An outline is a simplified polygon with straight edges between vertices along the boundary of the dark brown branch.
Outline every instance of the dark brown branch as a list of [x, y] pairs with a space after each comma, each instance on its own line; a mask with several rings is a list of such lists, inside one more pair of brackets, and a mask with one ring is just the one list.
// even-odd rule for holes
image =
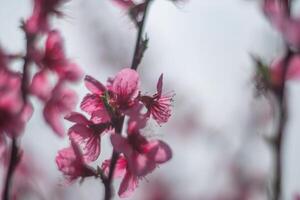
[[[112, 193], [112, 181], [115, 168], [119, 155], [119, 153], [114, 150], [113, 151], [109, 168], [109, 173], [107, 178], [106, 176], [104, 180], [103, 178], [103, 181], [105, 189], [105, 193], [104, 200], [110, 200], [113, 194]], [[116, 121], [115, 130], [116, 128], [116, 134], [120, 134], [121, 136], [123, 127], [124, 119], [125, 119], [123, 115], [121, 118]]]
[[13, 138], [12, 141], [10, 152], [10, 157], [8, 169], [5, 180], [5, 182], [3, 194], [3, 200], [9, 200], [10, 198], [10, 191], [12, 180], [13, 174], [16, 167], [18, 163], [19, 159], [19, 149], [17, 145], [17, 142], [15, 138]]
[[138, 33], [135, 46], [135, 49], [132, 61], [131, 69], [137, 70], [137, 68], [140, 62], [143, 55], [145, 49], [143, 44], [145, 44], [142, 42], [146, 42], [147, 44], [147, 39], [145, 40], [143, 40], [143, 34], [146, 18], [149, 7], [151, 0], [147, 0], [145, 3], [145, 10], [144, 10], [142, 19], [140, 23], [138, 23]]
[[[146, 0], [142, 19], [138, 24], [138, 30], [134, 53], [131, 66], [131, 69], [137, 70], [138, 65], [141, 61], [145, 48], [146, 50], [147, 39], [143, 41], [143, 31], [145, 24], [146, 18], [150, 3], [151, 0]], [[105, 189], [105, 193], [104, 200], [109, 200], [111, 199], [113, 195], [112, 190], [112, 181], [115, 168], [119, 156], [119, 152], [113, 151], [109, 168], [109, 172], [108, 177], [102, 179]], [[123, 115], [120, 119], [116, 120], [116, 126], [115, 124], [116, 134], [122, 134], [122, 132], [125, 117]]]
[[279, 114], [279, 122], [278, 131], [276, 136], [274, 145], [275, 159], [275, 173], [273, 191], [274, 196], [274, 200], [278, 200], [281, 198], [282, 192], [282, 146], [284, 138], [284, 133], [287, 119], [288, 115], [287, 96], [286, 95], [286, 75], [288, 70], [290, 59], [293, 55], [293, 52], [288, 48], [283, 64], [283, 70], [281, 75], [281, 79], [282, 81], [280, 87], [277, 89], [276, 94], [278, 98], [280, 116]]
[[[20, 148], [17, 143], [17, 138], [13, 137], [12, 140], [11, 149], [9, 159], [9, 164], [6, 175], [4, 188], [3, 195], [3, 200], [9, 200], [10, 198], [10, 190], [12, 183], [14, 172], [19, 162], [20, 158], [21, 155], [19, 154]], [[26, 54], [24, 58], [23, 71], [21, 83], [21, 93], [23, 100], [23, 107], [20, 112], [24, 112], [23, 111], [27, 105], [28, 97], [28, 93], [29, 75], [28, 66], [30, 65], [31, 61], [32, 48], [31, 47], [34, 42], [35, 38], [36, 37], [32, 35], [30, 36], [26, 34]]]

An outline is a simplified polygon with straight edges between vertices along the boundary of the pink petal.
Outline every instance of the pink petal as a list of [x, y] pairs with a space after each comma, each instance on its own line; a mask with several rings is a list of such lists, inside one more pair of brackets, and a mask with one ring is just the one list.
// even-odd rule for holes
[[100, 154], [100, 133], [98, 136], [97, 134], [93, 132], [93, 130], [83, 125], [77, 124], [75, 124], [69, 129], [68, 134], [71, 141], [72, 141], [81, 148], [83, 156], [84, 161], [87, 162], [95, 161], [99, 156]]
[[128, 9], [133, 6], [135, 5], [133, 1], [131, 0], [112, 0], [115, 2], [120, 6], [124, 8], [124, 9]]
[[87, 75], [88, 76], [85, 76], [84, 82], [87, 89], [93, 93], [96, 94], [100, 95], [104, 93], [103, 92], [107, 91], [106, 90], [105, 86], [101, 83], [92, 77]]
[[40, 71], [34, 75], [30, 88], [31, 92], [32, 93], [42, 100], [45, 101], [48, 99], [51, 93], [51, 86], [48, 80], [48, 75], [46, 71], [47, 70], [42, 70]]
[[161, 74], [157, 83], [157, 93], [159, 97], [160, 97], [162, 93], [163, 81], [163, 74]]
[[53, 30], [49, 32], [48, 35], [46, 42], [46, 56], [50, 56], [52, 58], [50, 59], [59, 60], [64, 60], [65, 58], [63, 44], [63, 40], [60, 34], [57, 30]]
[[121, 198], [125, 198], [130, 196], [137, 187], [138, 185], [138, 178], [127, 171], [127, 172], [120, 185], [120, 187], [118, 193], [118, 194]]
[[91, 119], [93, 123], [97, 123], [96, 124], [109, 122], [111, 119], [106, 109], [107, 108], [102, 107], [104, 108], [100, 108], [92, 113]]
[[172, 158], [172, 151], [170, 147], [165, 142], [158, 140], [157, 141], [153, 141], [148, 143], [148, 145], [144, 148], [148, 149], [145, 151], [150, 151], [154, 148], [158, 150], [154, 151], [155, 152], [154, 157], [156, 163], [159, 164], [166, 162]]
[[134, 70], [127, 68], [126, 68], [117, 73], [112, 86], [112, 90], [117, 96], [119, 102], [125, 104], [132, 100], [138, 95], [138, 91], [140, 83], [139, 81], [139, 77], [138, 73]]
[[139, 176], [144, 176], [149, 173], [150, 173], [156, 168], [156, 164], [154, 158], [153, 159], [153, 154], [149, 154], [139, 153], [135, 151], [132, 155], [132, 156], [127, 158], [128, 162], [128, 166], [130, 170], [134, 175]]
[[61, 121], [61, 113], [56, 105], [50, 102], [45, 105], [43, 112], [44, 117], [46, 121], [50, 126], [52, 129], [58, 136], [63, 137], [65, 133], [64, 127]]
[[128, 133], [130, 133], [134, 131], [133, 129], [139, 130], [145, 128], [146, 125], [149, 118], [147, 114], [143, 114], [142, 111], [142, 110], [144, 107], [144, 105], [138, 102], [136, 104], [131, 107], [131, 108], [124, 112], [125, 114], [129, 116], [128, 125]]
[[99, 95], [93, 94], [87, 94], [83, 99], [83, 100], [80, 105], [80, 107], [81, 109], [89, 114], [91, 114], [95, 111], [104, 107], [104, 105]]
[[64, 66], [60, 67], [62, 69], [58, 71], [59, 73], [58, 75], [63, 79], [68, 80], [72, 82], [76, 82], [80, 80], [82, 77], [83, 72], [82, 71], [75, 63], [69, 63], [67, 62]]
[[263, 6], [263, 10], [265, 14], [269, 19], [272, 24], [279, 30], [283, 30], [284, 28], [285, 21], [287, 17], [286, 9], [284, 8], [283, 3], [276, 0], [264, 0]]
[[133, 150], [132, 148], [128, 143], [127, 139], [124, 138], [118, 134], [112, 134], [110, 138], [111, 140], [111, 142], [113, 146], [114, 150], [120, 153], [122, 153], [128, 158], [129, 156], [130, 158], [133, 152]]
[[[119, 178], [124, 176], [126, 172], [127, 162], [125, 157], [120, 155], [115, 166], [114, 172], [114, 176], [112, 177], [116, 178]], [[111, 162], [111, 160], [106, 160], [102, 163], [101, 168], [106, 176], [110, 175], [109, 174], [109, 169]]]
[[70, 113], [64, 117], [67, 120], [71, 122], [74, 122], [78, 124], [87, 125], [91, 124], [91, 123], [85, 116], [80, 113], [76, 112], [72, 112]]
[[299, 19], [286, 19], [284, 23], [284, 27], [281, 32], [282, 32], [283, 36], [288, 43], [295, 47], [299, 47], [300, 43], [300, 23]]

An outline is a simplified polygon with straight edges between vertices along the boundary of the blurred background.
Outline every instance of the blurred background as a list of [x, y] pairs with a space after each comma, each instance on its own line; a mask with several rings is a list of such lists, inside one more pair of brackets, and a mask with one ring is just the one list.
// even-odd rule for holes
[[[174, 4], [166, 0], [156, 0], [152, 5], [148, 16], [145, 30], [149, 38], [149, 47], [138, 70], [141, 76], [143, 91], [154, 92], [159, 74], [164, 73], [165, 91], [175, 91], [176, 95], [170, 122], [160, 127], [155, 123], [151, 123], [147, 130], [151, 136], [158, 137], [169, 143], [173, 150], [173, 159], [142, 180], [136, 192], [128, 199], [139, 200], [144, 199], [155, 200], [154, 195], [164, 195], [160, 200], [237, 200], [244, 199], [262, 200], [267, 199], [268, 188], [271, 182], [273, 166], [273, 152], [263, 139], [263, 134], [271, 134], [275, 125], [271, 118], [272, 110], [264, 98], [254, 98], [254, 86], [252, 80], [255, 68], [250, 54], [257, 55], [267, 62], [283, 54], [283, 43], [279, 34], [271, 26], [261, 12], [260, 1], [232, 0], [190, 0], [183, 3]], [[85, 72], [104, 82], [108, 76], [112, 76], [119, 70], [130, 65], [136, 37], [136, 30], [125, 11], [110, 1], [92, 0], [74, 0], [64, 5], [63, 10], [66, 16], [62, 19], [53, 19], [53, 26], [61, 31], [65, 41], [67, 55], [75, 61]], [[31, 180], [17, 179], [15, 183], [34, 188], [34, 194], [24, 193], [22, 199], [49, 199], [53, 200], [68, 199], [76, 200], [89, 199], [102, 199], [103, 187], [99, 180], [87, 179], [81, 184], [77, 182], [70, 186], [62, 186], [64, 176], [58, 171], [54, 160], [58, 150], [68, 145], [68, 138], [59, 139], [43, 121], [40, 101], [31, 98], [36, 110], [26, 129], [21, 141], [28, 164], [28, 171], [33, 174]], [[300, 191], [300, 133], [300, 115], [298, 103], [300, 99], [300, 83], [292, 82], [287, 85], [290, 104], [289, 119], [285, 133], [284, 150], [283, 199], [290, 200]], [[20, 52], [26, 47], [23, 33], [20, 29], [20, 20], [29, 16], [31, 12], [31, 0], [0, 0], [0, 44], [10, 52]], [[111, 156], [111, 147], [108, 138], [104, 136], [101, 156], [95, 166]], [[73, 88], [78, 92], [80, 100], [87, 92], [82, 81]], [[119, 186], [119, 181], [115, 181], [115, 189]], [[71, 125], [66, 122], [66, 129]], [[16, 67], [22, 63], [15, 63]]]

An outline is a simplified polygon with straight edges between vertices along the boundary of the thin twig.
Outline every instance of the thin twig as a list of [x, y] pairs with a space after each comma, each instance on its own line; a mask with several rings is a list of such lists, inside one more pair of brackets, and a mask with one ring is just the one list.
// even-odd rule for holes
[[145, 3], [145, 8], [142, 20], [141, 21], [138, 26], [138, 33], [136, 41], [134, 55], [133, 54], [131, 69], [137, 70], [138, 65], [139, 63], [139, 59], [140, 49], [142, 41], [142, 37], [145, 24], [147, 14], [151, 0], [147, 0]]

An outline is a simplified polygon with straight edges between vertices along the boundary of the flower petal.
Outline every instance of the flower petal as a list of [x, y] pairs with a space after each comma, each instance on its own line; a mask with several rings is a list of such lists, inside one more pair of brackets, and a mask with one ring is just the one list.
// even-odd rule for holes
[[106, 89], [104, 85], [92, 77], [87, 75], [88, 76], [85, 76], [84, 82], [87, 89], [93, 93], [96, 94], [100, 95], [103, 94], [103, 93]]
[[67, 120], [71, 122], [77, 123], [78, 124], [87, 125], [91, 124], [89, 120], [83, 115], [80, 113], [76, 112], [72, 112], [70, 113], [64, 117]]
[[48, 79], [46, 70], [42, 70], [40, 71], [34, 75], [30, 88], [31, 92], [32, 93], [37, 96], [37, 97], [43, 101], [46, 101], [49, 97], [51, 93], [51, 87], [49, 82]]
[[[166, 162], [172, 158], [172, 151], [168, 144], [165, 143], [165, 142], [158, 140], [157, 141], [153, 141], [149, 142], [145, 148], [148, 149], [145, 151], [152, 152], [150, 151], [154, 152], [154, 158], [157, 164], [160, 164]], [[158, 149], [154, 151], [151, 150], [154, 149]]]
[[127, 171], [127, 172], [120, 185], [120, 187], [118, 193], [118, 194], [121, 198], [125, 198], [130, 196], [137, 187], [138, 185], [138, 178]]
[[95, 111], [104, 107], [104, 105], [99, 95], [93, 94], [87, 94], [83, 99], [83, 100], [80, 105], [80, 107], [81, 109], [89, 114], [91, 114]]
[[157, 83], [157, 93], [159, 97], [160, 97], [162, 93], [163, 81], [163, 74], [161, 74]]
[[[126, 172], [127, 165], [127, 161], [125, 157], [121, 155], [120, 155], [117, 161], [115, 166], [114, 173], [113, 177], [115, 178], [119, 178], [124, 176]], [[109, 169], [111, 162], [111, 160], [105, 160], [102, 164], [101, 168], [106, 176], [110, 175], [109, 174]]]
[[111, 138], [111, 142], [113, 146], [114, 150], [120, 153], [123, 153], [127, 158], [130, 157], [131, 157], [133, 150], [132, 148], [128, 143], [127, 139], [126, 139], [121, 136], [117, 134], [112, 134], [110, 138]]
[[83, 125], [78, 124], [74, 124], [69, 130], [68, 133], [70, 140], [80, 147], [81, 149], [83, 158], [85, 162], [90, 162], [94, 161], [99, 157], [100, 153], [100, 134], [98, 135], [93, 132], [93, 130]]
[[105, 123], [110, 121], [110, 117], [106, 109], [107, 108], [102, 107], [104, 108], [100, 108], [93, 112], [91, 118], [92, 122], [97, 124], [101, 123]]
[[137, 96], [140, 83], [139, 80], [139, 76], [137, 72], [136, 71], [129, 68], [126, 68], [117, 73], [112, 86], [112, 90], [117, 96], [117, 100], [121, 105], [119, 106], [123, 106], [122, 103], [127, 104]]
[[57, 106], [54, 104], [50, 102], [45, 105], [43, 112], [44, 118], [48, 124], [49, 124], [52, 129], [58, 136], [63, 137], [65, 133], [64, 127], [61, 121], [61, 114]]

